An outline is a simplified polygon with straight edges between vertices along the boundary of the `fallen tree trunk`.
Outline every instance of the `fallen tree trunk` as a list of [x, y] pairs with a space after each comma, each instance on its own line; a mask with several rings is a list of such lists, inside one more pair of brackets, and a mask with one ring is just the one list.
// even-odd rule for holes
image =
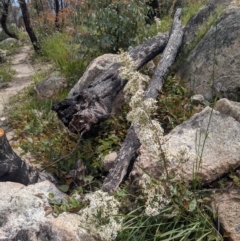
[[[164, 51], [161, 59], [156, 69], [152, 79], [147, 89], [144, 94], [144, 99], [151, 98], [156, 99], [163, 85], [164, 81], [168, 74], [172, 65], [174, 62], [177, 54], [182, 42], [183, 35], [183, 31], [180, 19], [181, 9], [178, 9], [175, 14], [171, 32], [170, 38], [166, 47]], [[111, 192], [115, 191], [120, 184], [126, 176], [131, 165], [136, 156], [136, 151], [141, 145], [134, 130], [134, 126], [131, 126], [124, 141], [115, 161], [113, 166], [108, 175], [105, 179], [102, 187], [102, 191]]]
[[[69, 130], [75, 133], [79, 133], [85, 132], [91, 129], [93, 125], [95, 125], [107, 119], [110, 115], [112, 108], [112, 104], [116, 96], [126, 83], [119, 75], [120, 63], [113, 63], [108, 70], [96, 78], [88, 87], [73, 94], [73, 96], [58, 103], [53, 105], [52, 109], [57, 112], [59, 118]], [[160, 34], [146, 41], [146, 42], [130, 51], [129, 52], [130, 57], [135, 61], [137, 71], [146, 63], [162, 52], [167, 44], [169, 37], [168, 33], [163, 34]]]
[[4, 130], [0, 127], [0, 182], [3, 182], [8, 181], [20, 183], [26, 185], [36, 183], [47, 179], [51, 181], [56, 183], [56, 180], [50, 175], [46, 173], [34, 170], [27, 164], [14, 152], [9, 143], [6, 137]]

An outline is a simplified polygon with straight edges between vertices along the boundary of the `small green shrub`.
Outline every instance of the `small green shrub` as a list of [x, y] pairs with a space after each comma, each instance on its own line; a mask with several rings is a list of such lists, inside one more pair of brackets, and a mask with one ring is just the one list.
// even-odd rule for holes
[[82, 30], [80, 35], [78, 35], [78, 41], [86, 48], [90, 50], [92, 48], [101, 53], [110, 52], [117, 52], [120, 48], [126, 50], [130, 46], [134, 44], [134, 39], [139, 29], [139, 27], [145, 24], [145, 14], [147, 10], [147, 7], [144, 1], [139, 0], [119, 1], [114, 1], [110, 2], [106, 0], [102, 1], [94, 0], [88, 0], [83, 3], [78, 9], [77, 14], [79, 19], [79, 23]]
[[1, 64], [0, 62], [0, 81], [2, 78], [4, 82], [10, 82], [12, 79], [15, 72], [13, 71], [8, 63], [3, 63]]
[[[211, 198], [208, 193], [200, 192], [196, 190], [192, 191], [190, 186], [184, 182], [178, 181], [173, 185], [171, 202], [166, 207], [162, 209], [158, 215], [154, 216], [150, 216], [146, 215], [144, 206], [139, 207], [134, 210], [129, 211], [129, 207], [124, 217], [123, 226], [122, 231], [118, 234], [117, 241], [197, 241], [221, 241], [223, 240], [221, 235], [214, 226], [214, 217], [211, 205]], [[127, 204], [131, 207], [131, 202]]]
[[73, 44], [71, 41], [71, 36], [68, 35], [63, 33], [56, 33], [50, 36], [49, 36], [41, 41], [43, 55], [52, 60], [61, 71], [64, 75], [72, 81], [76, 80], [80, 77], [88, 62], [86, 59], [82, 58], [78, 58], [77, 51], [78, 53], [78, 48], [81, 48], [77, 44]]

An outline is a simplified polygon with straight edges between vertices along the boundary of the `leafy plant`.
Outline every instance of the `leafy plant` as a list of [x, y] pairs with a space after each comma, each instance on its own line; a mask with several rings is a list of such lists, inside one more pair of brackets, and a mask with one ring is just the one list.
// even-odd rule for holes
[[48, 197], [49, 202], [52, 207], [52, 209], [46, 210], [46, 215], [50, 214], [51, 213], [59, 214], [63, 212], [76, 212], [82, 209], [87, 206], [87, 203], [83, 201], [82, 202], [78, 199], [72, 196], [67, 197], [67, 199], [61, 202], [55, 200], [54, 195], [55, 194], [49, 193], [49, 199]]
[[165, 133], [167, 133], [173, 129], [175, 127], [192, 116], [193, 115], [195, 110], [194, 109], [191, 103], [187, 89], [180, 84], [177, 80], [170, 76], [169, 76], [165, 82], [162, 90], [161, 94], [158, 99], [158, 109], [157, 109], [155, 117], [160, 121], [164, 129]]
[[[51, 110], [52, 104], [52, 100], [38, 99], [35, 93], [30, 88], [28, 91], [15, 98], [15, 104], [9, 114], [9, 121], [15, 130], [18, 137], [18, 142], [20, 146], [26, 153], [29, 152], [33, 155], [35, 160], [44, 168], [58, 177], [62, 183], [69, 186], [74, 185], [82, 185], [85, 190], [100, 186], [99, 180], [103, 174], [101, 172], [103, 159], [109, 152], [118, 150], [122, 141], [125, 136], [128, 125], [122, 113], [117, 120], [114, 116], [110, 118], [92, 133], [87, 134], [87, 138], [83, 138], [77, 146], [76, 152], [71, 153], [76, 147], [78, 140], [78, 136], [70, 133], [67, 130], [59, 121], [56, 116]], [[79, 176], [77, 180], [69, 176], [69, 172], [79, 160], [81, 160], [86, 168], [86, 175]], [[61, 92], [55, 99], [64, 98]], [[61, 158], [63, 160], [57, 161]]]
[[144, 1], [137, 0], [119, 1], [112, 1], [110, 2], [106, 0], [102, 1], [94, 0], [88, 1], [87, 0], [78, 7], [77, 13], [80, 19], [79, 21], [82, 30], [77, 39], [87, 50], [91, 50], [102, 53], [109, 52], [117, 52], [121, 48], [126, 49], [134, 43], [134, 39], [139, 29], [145, 22], [145, 16], [147, 9], [147, 7]]
[[80, 77], [83, 72], [83, 71], [88, 63], [88, 60], [81, 58], [77, 55], [78, 49], [81, 47], [71, 42], [72, 38], [68, 35], [63, 33], [56, 33], [43, 39], [41, 43], [42, 45], [42, 51], [43, 55], [47, 57], [48, 59], [52, 60], [65, 76], [69, 78], [70, 81], [75, 81]]
[[7, 82], [11, 81], [15, 72], [11, 69], [10, 64], [6, 63], [0, 63], [0, 81], [1, 79], [5, 82]]
[[145, 240], [154, 241], [171, 241], [169, 240], [178, 241], [182, 240], [197, 241], [195, 240], [204, 241], [218, 241], [222, 240], [222, 237], [215, 228], [213, 224], [214, 218], [212, 215], [211, 200], [208, 195], [201, 192], [191, 191], [191, 187], [185, 183], [179, 182], [174, 184], [174, 189], [172, 189], [172, 202], [164, 208], [157, 216], [146, 216], [144, 207], [140, 207], [124, 215], [123, 230], [118, 234], [117, 241], [125, 240], [126, 241], [147, 241]]

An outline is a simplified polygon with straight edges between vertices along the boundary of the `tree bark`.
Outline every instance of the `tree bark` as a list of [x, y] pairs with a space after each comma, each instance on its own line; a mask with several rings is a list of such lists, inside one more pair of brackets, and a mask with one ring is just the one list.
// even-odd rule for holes
[[[88, 131], [95, 125], [107, 119], [110, 115], [113, 101], [119, 92], [125, 85], [127, 81], [123, 79], [119, 76], [120, 63], [113, 63], [108, 70], [98, 77], [86, 88], [82, 90], [80, 89], [75, 92], [71, 97], [53, 105], [52, 109], [57, 112], [59, 118], [70, 131], [76, 133], [80, 133]], [[160, 34], [148, 40], [144, 43], [129, 52], [130, 57], [135, 61], [137, 71], [146, 63], [162, 52], [167, 44], [169, 37], [168, 32], [163, 34]]]
[[[151, 98], [156, 99], [163, 85], [163, 83], [169, 72], [171, 67], [173, 64], [177, 54], [182, 42], [183, 35], [183, 31], [180, 19], [181, 9], [177, 9], [175, 14], [171, 32], [170, 38], [166, 47], [164, 51], [161, 59], [156, 69], [152, 79], [147, 89], [144, 94], [144, 99]], [[131, 126], [119, 152], [112, 168], [109, 172], [103, 183], [102, 190], [107, 192], [111, 192], [115, 191], [127, 175], [129, 172], [129, 168], [131, 167], [136, 156], [136, 151], [141, 145], [134, 130], [134, 126]]]
[[40, 47], [37, 40], [36, 36], [33, 29], [31, 25], [30, 17], [26, 2], [24, 1], [26, 0], [18, 0], [21, 10], [24, 22], [25, 28], [28, 34], [33, 46], [36, 53], [39, 53], [40, 49]]
[[14, 38], [18, 40], [18, 38], [16, 34], [8, 30], [7, 26], [6, 25], [8, 15], [8, 11], [10, 3], [10, 0], [7, 0], [7, 2], [3, 1], [3, 11], [0, 21], [2, 28], [7, 35], [12, 38]]
[[26, 185], [36, 183], [47, 179], [51, 181], [56, 183], [56, 180], [49, 174], [43, 172], [39, 172], [35, 170], [34, 170], [27, 164], [14, 152], [9, 143], [6, 137], [4, 130], [0, 127], [0, 182], [7, 182], [5, 181], [17, 182]]
[[0, 128], [0, 181], [9, 181], [21, 183], [25, 185], [26, 185], [33, 182], [37, 179], [37, 172], [31, 170], [27, 164], [23, 161], [16, 154], [12, 149], [6, 137], [4, 130]]
[[60, 28], [59, 21], [59, 15], [60, 7], [59, 0], [55, 0], [55, 27], [58, 32]]

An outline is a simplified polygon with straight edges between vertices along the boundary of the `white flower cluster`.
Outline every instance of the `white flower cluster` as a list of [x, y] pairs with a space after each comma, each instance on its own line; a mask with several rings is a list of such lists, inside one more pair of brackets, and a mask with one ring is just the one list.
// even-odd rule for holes
[[124, 89], [124, 91], [126, 94], [131, 96], [138, 95], [142, 96], [144, 87], [144, 83], [148, 83], [150, 79], [146, 76], [144, 76], [136, 70], [136, 66], [134, 62], [131, 58], [128, 53], [124, 52], [123, 51], [120, 55], [121, 62], [123, 63], [122, 66], [120, 70], [120, 74], [123, 79], [127, 79], [128, 81]]
[[119, 212], [120, 203], [112, 196], [105, 192], [100, 190], [90, 194], [85, 195], [85, 201], [89, 201], [89, 206], [86, 208], [80, 211], [81, 218], [83, 227], [89, 230], [92, 234], [96, 236], [102, 240], [107, 241], [115, 240], [119, 231], [121, 230], [122, 226], [123, 218], [119, 216], [118, 212]]
[[[143, 146], [149, 153], [152, 157], [158, 159], [166, 170], [166, 164], [165, 151], [163, 147], [163, 134], [164, 132], [160, 124], [156, 121], [151, 119], [152, 114], [156, 111], [157, 107], [156, 105], [157, 101], [153, 99], [149, 98], [143, 101], [144, 87], [141, 76], [135, 69], [136, 69], [133, 62], [129, 56], [125, 52], [121, 55], [122, 65], [125, 66], [121, 68], [121, 77], [129, 80], [128, 81], [124, 90], [127, 95], [131, 96], [130, 104], [131, 110], [127, 116], [128, 121], [131, 121], [135, 128], [136, 133], [140, 141]], [[146, 207], [145, 211], [147, 215], [154, 216], [158, 214], [163, 207], [170, 202], [165, 191], [166, 185], [165, 185], [167, 173], [163, 173], [160, 180], [154, 183], [150, 177], [144, 173], [141, 184], [144, 192], [147, 196]]]
[[148, 216], [154, 216], [158, 215], [163, 208], [170, 202], [170, 200], [167, 195], [164, 188], [159, 181], [153, 180], [152, 179], [149, 175], [145, 174], [142, 177], [141, 184], [144, 192], [147, 196], [147, 200], [145, 204], [146, 207], [145, 212]]
[[144, 80], [139, 72], [135, 70], [135, 64], [127, 53], [121, 53], [121, 59], [123, 66], [120, 71], [122, 79], [123, 78], [129, 79], [127, 83], [124, 90], [127, 94], [131, 96], [130, 104], [131, 110], [127, 116], [127, 120], [131, 122], [136, 126], [135, 130], [138, 137], [141, 143], [149, 152], [152, 156], [156, 157], [160, 157], [162, 150], [160, 147], [162, 140], [163, 132], [162, 128], [158, 122], [151, 119], [151, 115], [156, 111], [157, 107], [156, 105], [157, 101], [151, 98], [145, 99], [143, 102], [144, 86], [143, 82]]
[[161, 20], [159, 18], [155, 17], [154, 16], [154, 20], [158, 28], [161, 26]]
[[139, 128], [136, 128], [136, 132], [139, 139], [143, 146], [149, 153], [153, 158], [159, 158], [157, 159], [161, 160], [161, 155], [163, 151], [163, 130], [158, 122], [154, 120], [150, 120], [149, 122]]

